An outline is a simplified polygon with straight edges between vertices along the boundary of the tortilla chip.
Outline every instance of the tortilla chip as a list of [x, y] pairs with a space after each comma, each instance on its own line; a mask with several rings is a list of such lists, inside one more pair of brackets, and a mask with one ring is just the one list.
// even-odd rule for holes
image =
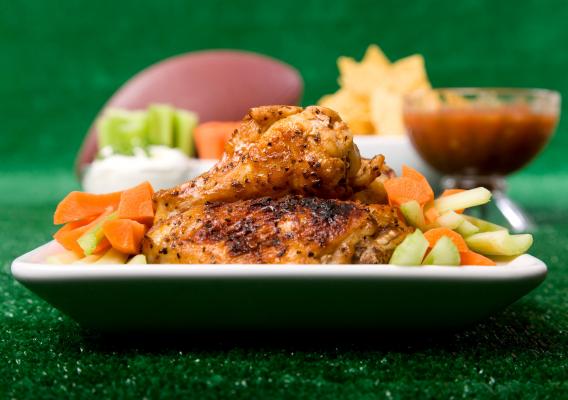
[[[376, 133], [399, 134], [405, 132], [402, 115], [402, 108], [403, 96], [420, 90], [430, 90], [431, 86], [426, 73], [424, 60], [421, 55], [413, 55], [391, 63], [382, 51], [377, 45], [370, 45], [367, 49], [363, 58], [360, 62], [350, 57], [339, 57], [337, 62], [340, 75], [338, 79], [340, 90], [334, 94], [321, 98], [319, 104], [336, 110], [349, 125], [352, 131], [356, 133]], [[432, 107], [440, 106], [437, 101], [432, 101]]]
[[384, 85], [382, 87], [397, 93], [406, 94], [419, 90], [428, 89], [432, 88], [428, 80], [425, 68], [424, 60], [421, 55], [413, 55], [399, 60], [393, 64], [389, 72], [389, 77], [384, 81]]
[[391, 64], [389, 60], [379, 46], [375, 44], [371, 44], [367, 49], [361, 64], [367, 63], [373, 65], [378, 68], [387, 69]]
[[374, 132], [374, 128], [370, 118], [369, 103], [368, 98], [356, 94], [347, 90], [341, 89], [334, 94], [325, 96], [319, 100], [318, 104], [322, 106], [330, 108], [338, 112], [342, 119], [347, 122], [351, 130], [355, 133], [367, 134]]
[[341, 87], [362, 96], [369, 96], [373, 88], [381, 86], [385, 78], [387, 78], [390, 65], [389, 61], [377, 45], [371, 45], [368, 48], [362, 61], [358, 62], [351, 58], [347, 57], [339, 57], [338, 62], [338, 68], [340, 72], [340, 76], [338, 80]]
[[371, 119], [378, 134], [387, 134], [391, 135], [398, 134], [405, 134], [405, 129], [402, 115], [403, 95], [381, 88], [377, 88], [372, 93], [370, 105]]

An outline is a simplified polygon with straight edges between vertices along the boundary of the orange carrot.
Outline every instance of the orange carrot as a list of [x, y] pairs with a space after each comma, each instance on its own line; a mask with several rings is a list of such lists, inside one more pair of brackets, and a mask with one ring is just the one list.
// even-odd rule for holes
[[234, 131], [242, 123], [239, 121], [211, 121], [198, 125], [194, 132], [194, 137], [199, 158], [204, 159], [219, 159], [223, 155], [225, 146]]
[[408, 177], [398, 177], [387, 180], [383, 184], [388, 196], [390, 205], [399, 206], [410, 200], [416, 200], [419, 204], [423, 205], [432, 200], [433, 198], [433, 193], [431, 193], [431, 188], [416, 180]]
[[409, 166], [404, 164], [403, 166], [402, 164], [402, 176], [417, 180], [418, 181], [423, 181], [427, 182], [426, 178], [420, 172], [413, 168]]
[[74, 191], [67, 195], [58, 205], [54, 214], [54, 225], [63, 224], [68, 222], [72, 222], [99, 215], [105, 211], [109, 207], [116, 209], [120, 200], [121, 192], [117, 192], [106, 194], [94, 194]]
[[496, 266], [496, 263], [492, 260], [480, 254], [476, 253], [472, 251], [469, 251], [460, 253], [461, 261], [461, 265], [467, 265], [488, 266]]
[[81, 253], [83, 252], [77, 243], [73, 238], [72, 232], [88, 224], [94, 220], [94, 218], [90, 218], [79, 221], [70, 222], [61, 227], [53, 236], [55, 240], [68, 250], [72, 250], [76, 253]]
[[437, 220], [440, 215], [440, 214], [434, 206], [433, 201], [429, 201], [424, 207], [424, 214], [426, 221], [428, 224], [432, 224]]
[[441, 227], [428, 230], [423, 234], [428, 241], [430, 247], [434, 247], [437, 241], [443, 236], [447, 236], [456, 246], [459, 252], [468, 252], [469, 250], [465, 241], [461, 235], [445, 227]]
[[[441, 195], [441, 197], [449, 196], [455, 194], [460, 193], [466, 191], [463, 189], [446, 189]], [[465, 211], [462, 209], [460, 210], [455, 210], [456, 213], [462, 214]]]
[[[68, 223], [58, 230], [54, 235], [54, 239], [66, 249], [74, 252], [81, 257], [85, 255], [84, 250], [78, 245], [77, 241], [83, 234], [114, 211], [109, 206], [98, 218], [90, 218], [86, 220], [72, 222]], [[95, 249], [94, 254], [97, 254], [109, 248], [110, 244], [108, 240], [103, 239]]]
[[465, 191], [465, 189], [446, 189], [441, 195], [441, 197], [443, 197], [455, 194], [460, 193]]
[[103, 225], [103, 231], [105, 236], [109, 241], [113, 248], [125, 254], [137, 254], [140, 252], [141, 242], [144, 236], [146, 229], [145, 225], [129, 219], [117, 219], [115, 220], [106, 221]]
[[425, 177], [419, 172], [411, 167], [406, 165], [402, 165], [402, 176], [408, 178], [412, 179], [420, 183], [424, 191], [428, 193], [432, 201], [434, 198], [434, 193], [432, 188]]
[[149, 225], [153, 222], [154, 215], [153, 202], [152, 204], [153, 189], [150, 183], [146, 181], [140, 185], [124, 191], [122, 194], [118, 208], [118, 219], [129, 219]]

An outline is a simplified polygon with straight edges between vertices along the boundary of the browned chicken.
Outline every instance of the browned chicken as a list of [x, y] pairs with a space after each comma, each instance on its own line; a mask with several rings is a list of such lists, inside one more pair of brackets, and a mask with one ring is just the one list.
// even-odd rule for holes
[[339, 263], [387, 263], [394, 249], [411, 229], [401, 221], [394, 209], [385, 205], [364, 205], [358, 202], [295, 196], [286, 196], [278, 199], [268, 197], [227, 203], [220, 202], [197, 204], [181, 212], [175, 213], [154, 225], [144, 242], [143, 251], [152, 263]]
[[154, 224], [144, 239], [143, 250], [151, 263], [388, 263], [394, 247], [405, 237], [409, 229], [390, 206], [376, 204], [386, 200], [382, 181], [390, 172], [381, 154], [370, 160], [362, 159], [347, 126], [334, 111], [321, 107], [268, 106], [251, 109], [228, 143], [222, 158], [210, 171], [178, 187], [156, 193], [154, 199], [157, 209]]
[[249, 199], [265, 196], [279, 197], [288, 194], [297, 194], [325, 198], [348, 199], [360, 191], [366, 191], [360, 199], [369, 202], [384, 200], [383, 186], [376, 182], [374, 189], [371, 185], [387, 167], [383, 165], [384, 156], [380, 155], [370, 160], [362, 159], [347, 126], [335, 111], [322, 107], [313, 106], [304, 108], [290, 106], [267, 106], [251, 109], [239, 128], [234, 132], [226, 147], [222, 159], [208, 172], [175, 188], [159, 192], [155, 195], [157, 220], [165, 217], [168, 213], [181, 211], [200, 203]]

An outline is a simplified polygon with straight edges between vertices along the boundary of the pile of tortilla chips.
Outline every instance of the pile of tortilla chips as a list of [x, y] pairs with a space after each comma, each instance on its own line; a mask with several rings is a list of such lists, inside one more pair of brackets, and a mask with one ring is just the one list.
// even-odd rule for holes
[[340, 73], [339, 82], [340, 88], [336, 93], [322, 97], [318, 104], [336, 110], [348, 124], [353, 132], [359, 134], [401, 134], [405, 132], [402, 116], [402, 104], [403, 96], [418, 90], [430, 89], [431, 86], [426, 73], [423, 56], [419, 55], [413, 55], [391, 63], [377, 45], [370, 45], [367, 50], [363, 59], [360, 63], [349, 57], [340, 57], [337, 62]]

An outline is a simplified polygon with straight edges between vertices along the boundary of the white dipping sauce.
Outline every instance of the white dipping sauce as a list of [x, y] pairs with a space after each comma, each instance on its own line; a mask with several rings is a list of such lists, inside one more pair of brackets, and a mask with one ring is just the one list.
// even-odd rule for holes
[[165, 146], [150, 146], [147, 153], [141, 149], [134, 149], [134, 155], [130, 156], [115, 154], [105, 156], [105, 151], [108, 155], [107, 149], [102, 150], [103, 158], [95, 160], [88, 168], [83, 177], [82, 184], [85, 191], [93, 193], [105, 193], [123, 190], [137, 185], [145, 181], [149, 181], [155, 190], [166, 189], [184, 182], [210, 169], [216, 161], [191, 159], [179, 150]]

